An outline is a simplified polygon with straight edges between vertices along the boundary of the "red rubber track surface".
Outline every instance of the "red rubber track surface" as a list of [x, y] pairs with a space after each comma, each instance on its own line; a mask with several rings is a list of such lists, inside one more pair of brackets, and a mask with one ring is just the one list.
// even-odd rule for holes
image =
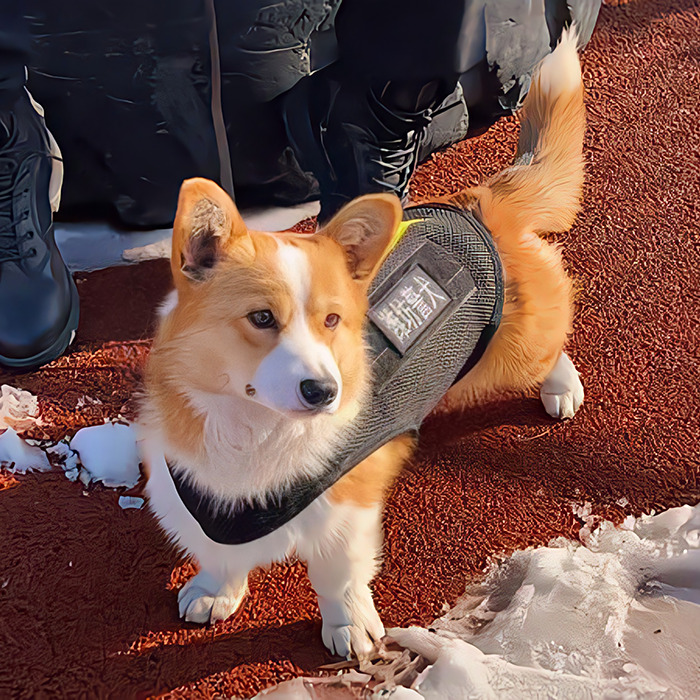
[[[614, 519], [700, 500], [699, 350], [700, 266], [700, 18], [699, 3], [686, 0], [641, 1], [605, 6], [583, 60], [589, 120], [585, 149], [588, 161], [584, 208], [571, 233], [556, 236], [580, 293], [570, 353], [585, 381], [586, 403], [574, 420], [560, 423], [548, 418], [535, 395], [509, 398], [459, 419], [427, 421], [416, 465], [402, 475], [391, 494], [386, 513], [385, 563], [374, 585], [378, 610], [387, 625], [427, 624], [458, 597], [467, 582], [480, 574], [494, 556], [563, 536], [576, 537], [579, 525], [572, 506], [590, 501], [594, 512]], [[303, 566], [295, 562], [252, 574], [249, 597], [235, 617], [207, 629], [178, 621], [175, 590], [192, 570], [166, 543], [148, 512], [118, 509], [116, 492], [73, 484], [59, 473], [0, 478], [0, 697], [84, 696], [143, 697], [165, 693], [173, 697], [249, 696], [274, 683], [308, 673], [333, 660], [322, 646], [318, 609]], [[68, 355], [35, 373], [0, 373], [0, 381], [37, 393], [47, 426], [29, 436], [58, 438], [120, 414], [133, 418], [134, 395], [149, 345], [154, 308], [169, 287], [168, 264], [161, 261], [81, 275], [82, 318], [77, 341]], [[414, 177], [412, 195], [418, 201], [477, 183], [512, 162], [518, 131], [516, 119], [505, 119], [483, 135], [434, 156]], [[102, 403], [75, 407], [85, 394]]]

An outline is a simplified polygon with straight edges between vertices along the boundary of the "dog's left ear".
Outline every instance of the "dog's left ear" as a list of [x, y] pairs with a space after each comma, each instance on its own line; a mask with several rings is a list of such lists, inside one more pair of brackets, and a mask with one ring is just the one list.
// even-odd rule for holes
[[227, 193], [212, 181], [201, 178], [193, 178], [183, 182], [180, 191], [176, 216], [173, 228], [171, 259], [171, 267], [176, 287], [181, 287], [206, 280], [217, 263], [239, 242], [249, 240], [248, 230], [235, 205]]
[[328, 236], [345, 248], [350, 269], [354, 278], [368, 284], [373, 278], [402, 219], [403, 213], [400, 201], [394, 194], [370, 194], [358, 198], [344, 206], [319, 233]]

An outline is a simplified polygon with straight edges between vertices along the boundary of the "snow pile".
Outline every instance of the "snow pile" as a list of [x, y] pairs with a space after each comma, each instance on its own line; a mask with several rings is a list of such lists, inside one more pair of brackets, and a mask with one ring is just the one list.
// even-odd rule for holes
[[18, 389], [9, 385], [1, 385], [0, 390], [0, 431], [10, 427], [19, 432], [41, 425], [37, 398], [27, 391]]
[[[700, 506], [682, 506], [652, 517], [628, 518], [620, 529], [607, 522], [592, 532], [587, 528], [582, 529], [582, 544], [561, 539], [539, 549], [517, 552], [490, 573], [482, 587], [470, 590], [449, 613], [435, 622], [430, 630], [415, 628], [389, 630], [390, 637], [412, 652], [382, 668], [380, 676], [387, 679], [373, 697], [441, 699], [547, 697], [588, 698], [684, 698], [696, 696], [700, 685]], [[406, 694], [406, 688], [391, 690], [396, 685], [409, 686], [416, 694]]]
[[[85, 428], [78, 431], [70, 441], [64, 440], [46, 447], [46, 453], [52, 457], [52, 461], [61, 466], [67, 478], [72, 481], [79, 480], [86, 485], [92, 482], [99, 482], [108, 487], [114, 488], [122, 486], [133, 487], [139, 479], [139, 457], [134, 429], [130, 426], [118, 423], [106, 423]], [[132, 499], [125, 498], [123, 507], [138, 507]]]
[[134, 486], [140, 477], [139, 466], [140, 461], [136, 441], [136, 435], [131, 426], [118, 423], [107, 423], [105, 424], [84, 428], [78, 431], [70, 443], [70, 448], [77, 453], [84, 469], [80, 472], [80, 479], [86, 484], [92, 481], [98, 481], [109, 487]]
[[71, 481], [75, 481], [79, 478], [80, 470], [80, 464], [77, 453], [71, 448], [67, 440], [65, 440], [46, 447], [46, 453], [52, 457], [53, 464], [59, 464], [64, 471], [65, 476]]
[[45, 452], [38, 447], [29, 444], [22, 439], [12, 427], [8, 427], [0, 436], [0, 466], [13, 472], [23, 474], [29, 471], [45, 471], [50, 470], [51, 466]]
[[[107, 423], [80, 429], [73, 438], [53, 443], [35, 440], [23, 440], [15, 430], [37, 425], [38, 406], [35, 398], [29, 393], [4, 385], [0, 397], [0, 466], [10, 472], [23, 474], [30, 470], [49, 471], [52, 463], [62, 468], [66, 477], [72, 481], [80, 480], [84, 485], [97, 481], [110, 488], [135, 486], [140, 478], [140, 461], [135, 432], [131, 426], [118, 423]], [[144, 504], [144, 499], [123, 494], [119, 499], [119, 505], [123, 508], [141, 508]]]

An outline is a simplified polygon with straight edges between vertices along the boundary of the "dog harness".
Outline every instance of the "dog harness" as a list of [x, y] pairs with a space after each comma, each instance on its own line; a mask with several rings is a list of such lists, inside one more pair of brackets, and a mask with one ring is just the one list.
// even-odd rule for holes
[[413, 206], [405, 210], [401, 236], [380, 269], [370, 289], [366, 338], [371, 359], [371, 398], [341, 435], [340, 446], [320, 476], [300, 479], [272, 501], [264, 504], [241, 501], [224, 510], [215, 498], [196, 490], [173, 467], [169, 470], [180, 498], [208, 538], [222, 544], [242, 544], [261, 538], [289, 522], [355, 466], [396, 436], [417, 432], [422, 422], [453, 384], [464, 376], [479, 360], [500, 323], [504, 293], [503, 269], [490, 233], [472, 213], [447, 205]]

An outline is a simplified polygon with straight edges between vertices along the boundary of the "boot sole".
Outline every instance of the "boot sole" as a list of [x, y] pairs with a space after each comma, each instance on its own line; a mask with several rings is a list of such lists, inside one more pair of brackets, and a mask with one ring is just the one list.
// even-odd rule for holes
[[28, 369], [37, 368], [42, 365], [46, 364], [61, 356], [74, 340], [79, 320], [79, 299], [76, 287], [71, 275], [71, 309], [68, 321], [64, 329], [53, 344], [39, 353], [31, 357], [25, 358], [10, 358], [0, 355], [0, 365], [14, 369], [19, 368]]

